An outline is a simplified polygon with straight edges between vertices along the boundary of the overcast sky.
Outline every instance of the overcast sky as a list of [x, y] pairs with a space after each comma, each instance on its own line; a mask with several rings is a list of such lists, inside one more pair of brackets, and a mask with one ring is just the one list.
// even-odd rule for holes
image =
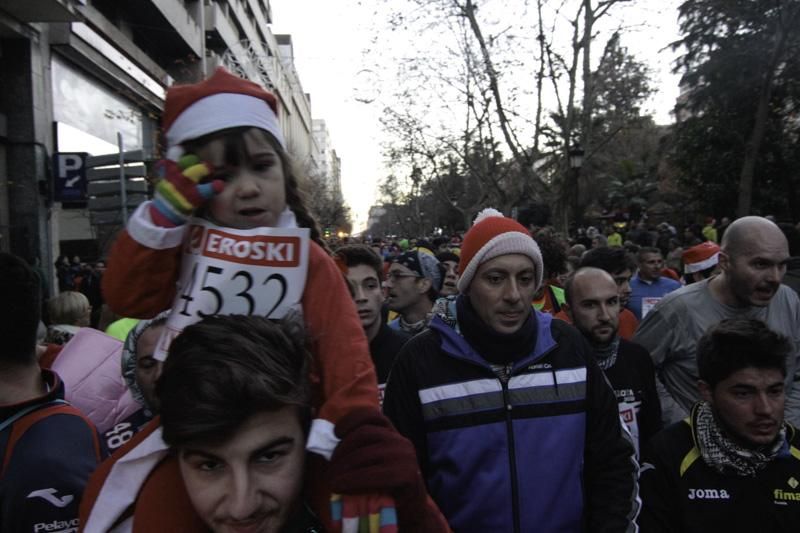
[[[379, 142], [381, 131], [379, 122], [380, 102], [363, 103], [372, 99], [371, 89], [375, 76], [383, 77], [386, 73], [377, 74], [372, 70], [371, 57], [365, 61], [363, 51], [373, 46], [371, 41], [380, 22], [375, 19], [374, 1], [344, 0], [271, 0], [273, 15], [272, 32], [292, 34], [296, 65], [304, 91], [311, 94], [312, 117], [325, 120], [330, 131], [333, 145], [342, 161], [342, 186], [345, 199], [352, 209], [355, 232], [365, 228], [369, 208], [376, 200], [378, 182], [388, 173], [382, 164]], [[623, 25], [630, 30], [623, 36], [622, 43], [640, 60], [646, 62], [652, 71], [652, 83], [657, 90], [644, 110], [653, 113], [658, 124], [672, 123], [670, 111], [678, 94], [678, 77], [669, 72], [675, 53], [663, 49], [677, 38], [677, 23], [676, 0], [640, 0], [637, 6], [617, 6], [614, 17], [603, 24], [608, 28]], [[415, 41], [409, 40], [407, 56], [425, 52]]]

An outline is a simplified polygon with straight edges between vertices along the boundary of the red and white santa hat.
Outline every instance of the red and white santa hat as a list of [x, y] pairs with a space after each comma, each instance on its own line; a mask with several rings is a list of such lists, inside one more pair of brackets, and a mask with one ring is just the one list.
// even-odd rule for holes
[[707, 241], [689, 248], [684, 251], [682, 255], [682, 259], [684, 266], [684, 272], [688, 274], [705, 270], [714, 266], [718, 263], [720, 248], [715, 242]]
[[526, 228], [513, 219], [505, 217], [498, 211], [489, 207], [478, 214], [472, 226], [464, 236], [462, 241], [459, 265], [460, 276], [457, 286], [460, 292], [465, 292], [481, 264], [501, 255], [516, 254], [522, 254], [527, 256], [534, 262], [536, 273], [536, 289], [541, 286], [543, 275], [543, 261], [539, 247]]
[[167, 157], [176, 161], [182, 153], [181, 143], [224, 129], [245, 126], [260, 128], [272, 134], [285, 150], [285, 144], [277, 115], [277, 100], [275, 96], [256, 83], [237, 77], [222, 67], [218, 67], [212, 76], [197, 84], [173, 85], [167, 91], [162, 123], [167, 143]]

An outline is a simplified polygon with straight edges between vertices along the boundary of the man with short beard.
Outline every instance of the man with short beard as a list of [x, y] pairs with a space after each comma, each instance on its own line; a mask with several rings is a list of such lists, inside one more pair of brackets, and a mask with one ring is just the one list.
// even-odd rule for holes
[[[638, 325], [638, 320], [632, 312], [626, 308], [632, 292], [630, 283], [635, 266], [633, 258], [625, 249], [616, 247], [600, 247], [584, 252], [580, 259], [579, 268], [588, 267], [598, 268], [610, 274], [617, 287], [620, 307], [617, 332], [620, 337], [627, 340], [631, 340]], [[569, 315], [562, 310], [554, 317], [570, 322]]]
[[786, 238], [774, 223], [762, 217], [748, 216], [734, 221], [725, 232], [719, 256], [720, 274], [682, 288], [667, 295], [650, 311], [640, 325], [633, 340], [649, 351], [656, 367], [663, 420], [666, 425], [686, 418], [691, 407], [699, 398], [696, 386], [698, 375], [696, 360], [696, 342], [710, 327], [727, 318], [754, 318], [765, 322], [771, 329], [788, 337], [792, 342], [792, 349], [786, 361], [786, 419], [796, 424], [800, 419], [800, 387], [794, 386], [800, 351], [800, 300], [795, 292], [781, 283], [790, 256]]
[[655, 384], [655, 372], [649, 353], [640, 346], [619, 337], [617, 333], [620, 305], [616, 284], [610, 274], [597, 268], [585, 267], [574, 272], [565, 283], [566, 300], [564, 308], [572, 323], [583, 335], [592, 347], [598, 364], [604, 372], [617, 398], [620, 415], [630, 431], [638, 452], [651, 437], [661, 429], [661, 410]]
[[710, 329], [700, 340], [697, 347], [698, 387], [702, 400], [693, 407], [689, 417], [667, 428], [653, 438], [643, 451], [640, 479], [643, 504], [640, 525], [644, 532], [668, 532], [797, 531], [800, 520], [800, 459], [797, 455], [800, 439], [795, 428], [783, 420], [785, 396], [786, 356], [793, 351], [792, 341], [772, 331], [761, 321], [742, 318], [724, 320]]

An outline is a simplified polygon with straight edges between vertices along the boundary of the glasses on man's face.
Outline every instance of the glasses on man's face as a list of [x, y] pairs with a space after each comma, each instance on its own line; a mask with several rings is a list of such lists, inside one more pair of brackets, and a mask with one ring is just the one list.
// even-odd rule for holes
[[423, 277], [416, 274], [397, 272], [398, 271], [390, 272], [386, 276], [387, 280], [393, 283], [403, 278], [418, 278]]

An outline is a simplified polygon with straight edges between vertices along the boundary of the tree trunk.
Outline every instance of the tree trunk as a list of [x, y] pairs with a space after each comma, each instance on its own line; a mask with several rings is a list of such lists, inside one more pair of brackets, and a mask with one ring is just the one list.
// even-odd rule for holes
[[[583, 91], [581, 125], [581, 147], [588, 154], [592, 140], [592, 120], [594, 97], [594, 83], [591, 67], [591, 52], [592, 34], [595, 16], [592, 0], [584, 0], [584, 22], [582, 52], [582, 71]], [[573, 193], [572, 216], [578, 228], [583, 224], [582, 210], [580, 202], [580, 181], [582, 172], [582, 168], [570, 169], [574, 175], [572, 179], [574, 189]]]
[[[773, 86], [773, 82], [780, 59], [784, 52], [787, 36], [784, 24], [778, 23], [774, 46], [769, 60], [767, 64], [759, 95], [758, 103], [754, 119], [754, 124], [745, 146], [743, 163], [739, 181], [737, 216], [741, 217], [749, 215], [751, 211], [755, 168], [759, 155], [764, 136], [769, 115], [769, 107]], [[797, 16], [793, 16], [788, 23], [793, 23]]]

